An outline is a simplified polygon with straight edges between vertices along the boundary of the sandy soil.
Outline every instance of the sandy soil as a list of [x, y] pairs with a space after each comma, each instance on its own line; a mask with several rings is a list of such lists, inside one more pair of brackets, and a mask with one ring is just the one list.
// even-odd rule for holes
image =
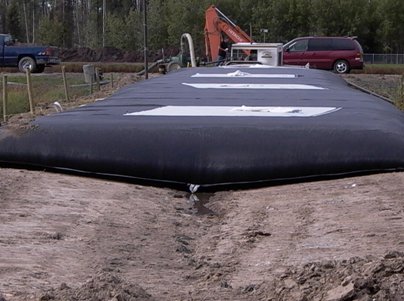
[[0, 301], [27, 300], [99, 300], [116, 301], [139, 300], [264, 300], [333, 301], [404, 300], [404, 172], [380, 174], [252, 189], [191, 194], [167, 188], [148, 187], [135, 184], [35, 171], [2, 168], [0, 172]]
[[246, 190], [198, 194], [199, 201], [192, 200], [187, 193], [174, 190], [42, 172], [0, 168], [0, 192], [0, 290], [3, 300], [340, 300], [404, 300], [404, 173], [392, 173]]

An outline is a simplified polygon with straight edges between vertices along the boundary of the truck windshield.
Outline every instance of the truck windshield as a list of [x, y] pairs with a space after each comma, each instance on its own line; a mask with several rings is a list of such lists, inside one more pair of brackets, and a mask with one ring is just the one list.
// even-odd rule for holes
[[9, 46], [14, 44], [13, 40], [12, 40], [11, 36], [5, 36], [4, 39], [4, 44]]

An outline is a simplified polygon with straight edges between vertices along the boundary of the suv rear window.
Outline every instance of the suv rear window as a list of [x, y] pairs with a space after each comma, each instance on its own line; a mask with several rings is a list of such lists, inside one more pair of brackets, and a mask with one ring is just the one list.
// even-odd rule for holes
[[350, 39], [336, 38], [311, 38], [313, 39], [309, 39], [309, 42], [308, 51], [326, 51], [351, 50], [355, 50], [356, 48], [355, 47], [354, 40]]
[[349, 39], [334, 39], [333, 42], [333, 50], [355, 50], [355, 46], [353, 42], [353, 40]]
[[319, 39], [317, 38], [312, 38], [314, 39], [309, 39], [309, 42], [308, 51], [328, 51], [332, 49], [332, 39], [324, 38]]

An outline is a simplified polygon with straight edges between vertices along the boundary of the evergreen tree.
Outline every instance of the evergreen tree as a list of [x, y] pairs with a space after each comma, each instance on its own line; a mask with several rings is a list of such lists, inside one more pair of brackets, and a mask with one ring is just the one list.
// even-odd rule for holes
[[0, 3], [0, 33], [6, 32], [6, 13], [7, 9], [5, 3], [1, 2]]
[[401, 0], [381, 0], [381, 11], [383, 12], [382, 33], [384, 44], [384, 51], [388, 52], [397, 53], [404, 53], [404, 6]]
[[24, 40], [24, 36], [21, 23], [22, 16], [21, 18], [18, 0], [13, 0], [7, 8], [6, 19], [6, 32], [11, 34], [14, 38], [19, 40], [22, 41]]
[[[269, 29], [265, 36], [267, 42], [286, 42], [298, 36], [313, 35], [357, 36], [366, 52], [404, 52], [404, 6], [401, 0], [221, 0], [148, 0], [148, 25], [149, 49], [154, 51], [164, 49], [176, 48], [180, 47], [180, 38], [183, 33], [191, 33], [198, 55], [204, 53], [204, 18], [206, 9], [214, 3], [218, 8], [256, 41], [263, 42], [263, 34], [260, 29]], [[129, 50], [143, 50], [143, 0], [0, 0], [0, 32], [13, 34], [15, 38], [22, 41], [50, 43], [62, 47], [84, 46], [98, 49], [103, 45]], [[104, 2], [107, 6], [104, 12]]]

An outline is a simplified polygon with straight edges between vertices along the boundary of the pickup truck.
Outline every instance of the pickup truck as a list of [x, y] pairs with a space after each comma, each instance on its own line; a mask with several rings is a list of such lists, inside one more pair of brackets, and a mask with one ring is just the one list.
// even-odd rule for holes
[[7, 34], [0, 34], [0, 67], [18, 67], [21, 72], [25, 72], [28, 67], [33, 73], [39, 73], [43, 72], [46, 66], [61, 64], [58, 55], [58, 48], [46, 46], [26, 45], [23, 44], [19, 45], [16, 44], [11, 35]]

